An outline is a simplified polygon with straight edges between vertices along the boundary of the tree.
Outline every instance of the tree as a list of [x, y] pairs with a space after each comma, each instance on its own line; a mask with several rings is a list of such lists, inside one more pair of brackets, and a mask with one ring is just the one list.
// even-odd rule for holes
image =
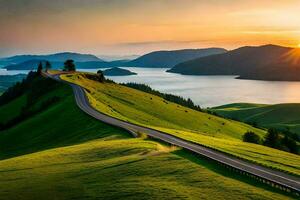
[[294, 140], [286, 135], [285, 136], [282, 140], [282, 145], [283, 145], [288, 148], [288, 150], [289, 152], [297, 154], [298, 152], [298, 146], [295, 140]]
[[106, 81], [105, 80], [105, 76], [104, 78], [103, 71], [102, 70], [98, 70], [97, 72], [98, 78], [99, 76], [99, 81], [102, 82]]
[[246, 142], [258, 144], [260, 144], [261, 139], [260, 138], [258, 135], [253, 132], [249, 131], [247, 131], [243, 136], [243, 141]]
[[45, 67], [46, 71], [47, 71], [52, 68], [51, 63], [48, 61], [46, 61]]
[[76, 71], [76, 66], [75, 68], [74, 60], [68, 59], [70, 60], [66, 60], [64, 64], [64, 71]]
[[280, 137], [278, 131], [276, 129], [270, 128], [268, 131], [268, 132], [265, 138], [264, 145], [274, 148], [280, 148], [281, 144], [280, 146]]
[[37, 72], [39, 76], [41, 74], [43, 67], [42, 62], [40, 62], [38, 66]]

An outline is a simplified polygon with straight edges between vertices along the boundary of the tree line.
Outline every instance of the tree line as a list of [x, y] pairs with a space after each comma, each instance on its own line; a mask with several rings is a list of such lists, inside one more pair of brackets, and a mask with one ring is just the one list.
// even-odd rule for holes
[[251, 131], [246, 132], [243, 136], [243, 141], [246, 142], [252, 143], [259, 144], [273, 148], [285, 151], [296, 154], [299, 154], [299, 149], [298, 145], [296, 141], [300, 142], [299, 138], [296, 134], [292, 133], [283, 132], [279, 130], [274, 128], [270, 128], [264, 138], [262, 138], [258, 135], [255, 133]]
[[194, 103], [190, 98], [186, 99], [180, 96], [174, 95], [172, 94], [162, 93], [158, 91], [153, 89], [149, 86], [145, 84], [134, 83], [130, 82], [131, 83], [122, 83], [121, 85], [129, 87], [135, 89], [151, 94], [158, 96], [166, 100], [183, 106], [186, 107], [199, 111], [202, 111], [201, 107], [198, 105], [194, 104]]
[[[70, 59], [69, 59], [64, 62], [63, 71], [76, 71], [76, 66], [74, 62], [74, 60]], [[42, 72], [44, 68], [46, 72], [51, 69], [52, 69], [52, 66], [50, 62], [48, 61], [46, 61], [45, 64], [45, 66], [43, 66], [43, 62], [39, 62], [37, 69], [37, 73], [39, 74], [43, 73]]]

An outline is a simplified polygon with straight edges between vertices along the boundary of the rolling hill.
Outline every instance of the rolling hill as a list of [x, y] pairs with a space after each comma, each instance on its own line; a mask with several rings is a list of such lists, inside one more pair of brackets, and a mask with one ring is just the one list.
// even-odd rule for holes
[[[93, 61], [79, 62], [75, 62], [76, 67], [79, 69], [92, 69], [103, 68], [119, 66], [123, 66], [127, 61], [120, 60], [118, 61], [113, 61], [109, 62], [103, 61]], [[14, 64], [3, 67], [4, 68], [8, 70], [36, 70], [39, 63], [42, 62], [44, 66], [46, 61], [47, 60], [42, 60], [34, 59], [35, 60], [30, 60], [16, 64]], [[64, 62], [52, 61], [50, 61], [51, 65], [52, 65], [52, 69], [62, 69], [64, 65]]]
[[99, 61], [104, 61], [99, 58], [93, 55], [89, 54], [84, 54], [68, 52], [63, 52], [61, 53], [52, 54], [46, 55], [19, 55], [5, 58], [1, 59], [1, 60], [9, 62], [13, 64], [16, 64], [25, 62], [31, 60], [46, 60], [54, 62], [63, 62], [68, 59], [71, 59], [77, 62]]
[[300, 118], [299, 114], [300, 110], [300, 104], [285, 104], [269, 105], [257, 104], [240, 103], [232, 104], [217, 107], [210, 109], [220, 115], [225, 117], [230, 118], [249, 123], [254, 123], [261, 127], [270, 128], [272, 127], [284, 130], [288, 129], [289, 131], [297, 133], [300, 137]]
[[165, 51], [157, 51], [149, 53], [127, 63], [126, 66], [141, 67], [149, 67], [166, 68], [170, 68], [182, 62], [183, 62], [197, 58], [203, 57], [216, 54], [220, 54], [226, 52], [227, 50], [220, 48], [209, 48], [207, 49], [187, 49], [183, 50]]
[[102, 83], [88, 79], [84, 73], [76, 73], [74, 74], [60, 76], [65, 80], [79, 85], [86, 89], [86, 93], [92, 106], [96, 109], [110, 116], [161, 131], [214, 149], [266, 166], [278, 169], [300, 175], [300, 169], [298, 164], [300, 161], [300, 156], [263, 146], [242, 142], [242, 137], [246, 131], [252, 131], [264, 138], [265, 130], [258, 129], [243, 123], [218, 117], [184, 107], [174, 103], [169, 102], [157, 96], [153, 95], [113, 83]]
[[63, 65], [63, 64], [67, 59], [71, 59], [75, 61], [76, 65], [80, 68], [93, 68], [106, 67], [111, 65], [115, 65], [119, 63], [118, 61], [111, 62], [106, 62], [95, 56], [90, 54], [83, 54], [67, 52], [62, 52], [64, 53], [60, 53], [45, 55], [20, 55], [4, 58], [0, 60], [2, 62], [6, 63], [6, 64], [3, 68], [7, 69], [8, 70], [33, 70], [37, 68], [39, 62], [46, 63], [44, 62], [49, 61], [54, 69], [60, 69]]
[[[49, 82], [44, 85], [45, 80], [41, 78], [32, 82], [42, 90], [33, 89], [29, 86], [24, 94], [7, 103], [0, 106], [0, 116], [4, 117], [4, 111], [12, 108], [28, 106], [27, 102], [32, 94], [37, 98], [34, 104], [29, 104], [29, 109], [36, 109], [54, 97], [59, 98], [58, 102], [45, 107], [41, 111], [18, 123], [9, 129], [0, 131], [0, 199], [20, 200], [43, 199], [122, 199], [126, 198], [133, 199], [196, 199], [200, 198], [209, 199], [236, 199], [242, 197], [246, 199], [285, 199], [294, 198], [246, 177], [236, 174], [208, 160], [194, 156], [185, 151], [145, 138], [132, 138], [128, 133], [95, 120], [81, 111], [77, 108], [70, 86]], [[20, 114], [20, 109], [9, 113], [11, 118]], [[48, 84], [53, 85], [49, 90]], [[39, 91], [47, 91], [44, 94]]]
[[168, 71], [169, 72], [178, 73], [188, 75], [236, 75], [241, 76], [238, 78], [251, 79], [267, 80], [290, 81], [300, 81], [300, 50], [273, 45], [263, 45], [265, 46], [253, 47], [244, 47], [222, 54], [209, 56], [188, 61], [177, 65]]
[[[8, 66], [2, 67], [8, 70], [36, 70], [40, 62], [41, 63], [42, 63], [44, 67], [47, 60], [46, 60], [32, 59], [34, 60], [29, 60], [16, 64], [6, 65]], [[63, 64], [63, 62], [52, 61], [50, 62], [53, 69], [58, 69], [62, 68]]]

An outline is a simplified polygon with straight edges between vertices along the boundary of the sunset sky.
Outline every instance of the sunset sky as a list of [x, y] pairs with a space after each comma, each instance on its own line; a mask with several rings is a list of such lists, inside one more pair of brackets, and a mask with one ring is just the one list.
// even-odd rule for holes
[[13, 54], [46, 53], [65, 51], [92, 53], [98, 55], [121, 55], [142, 54], [153, 50], [166, 49], [221, 47], [231, 49], [245, 45], [276, 44], [297, 47], [300, 43], [300, 0], [211, 0], [85, 0], [0, 0], [0, 56], [5, 56]]

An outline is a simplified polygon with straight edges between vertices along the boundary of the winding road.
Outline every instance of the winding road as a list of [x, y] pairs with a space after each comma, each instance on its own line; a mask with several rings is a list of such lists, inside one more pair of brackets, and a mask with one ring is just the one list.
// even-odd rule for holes
[[49, 77], [58, 81], [62, 81], [72, 86], [76, 101], [76, 102], [80, 109], [89, 115], [105, 123], [118, 127], [122, 128], [134, 134], [135, 133], [140, 132], [146, 134], [151, 137], [182, 148], [186, 149], [195, 153], [213, 160], [224, 165], [237, 170], [243, 173], [256, 177], [261, 180], [278, 186], [282, 189], [287, 189], [299, 195], [300, 193], [300, 178], [278, 171], [252, 163], [228, 155], [201, 145], [193, 143], [177, 137], [170, 135], [166, 133], [149, 128], [134, 124], [111, 117], [96, 110], [90, 105], [84, 90], [81, 86], [61, 80], [59, 75], [51, 75], [45, 73], [45, 75]]

